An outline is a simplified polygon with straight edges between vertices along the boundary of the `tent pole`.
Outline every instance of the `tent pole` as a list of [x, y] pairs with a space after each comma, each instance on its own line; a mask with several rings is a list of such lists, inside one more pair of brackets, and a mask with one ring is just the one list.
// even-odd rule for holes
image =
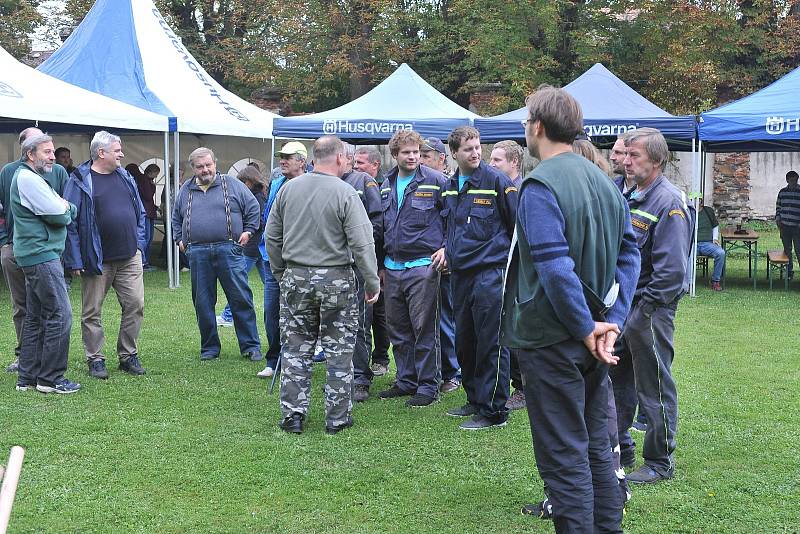
[[166, 130], [164, 133], [164, 174], [165, 178], [164, 182], [164, 186], [166, 190], [165, 197], [165, 206], [162, 206], [162, 212], [165, 222], [165, 231], [164, 238], [166, 242], [165, 248], [167, 256], [167, 264], [169, 289], [175, 288], [173, 272], [174, 257], [173, 255], [171, 217], [172, 211], [172, 201], [170, 191], [170, 181], [169, 138], [169, 134]]
[[[175, 194], [175, 198], [177, 199], [179, 189], [180, 159], [179, 151], [180, 147], [179, 132], [176, 130], [173, 134], [174, 156], [174, 163], [173, 183]], [[173, 262], [174, 268], [174, 273], [175, 287], [180, 287], [180, 252], [177, 245], [172, 245], [174, 250], [173, 253], [173, 257], [177, 260]]]
[[697, 267], [696, 263], [697, 257], [697, 229], [699, 201], [698, 196], [700, 190], [699, 183], [699, 174], [697, 166], [696, 140], [693, 136], [692, 141], [692, 178], [691, 199], [695, 212], [695, 217], [692, 240], [690, 270], [691, 268], [690, 287], [690, 297], [696, 297], [696, 281]]

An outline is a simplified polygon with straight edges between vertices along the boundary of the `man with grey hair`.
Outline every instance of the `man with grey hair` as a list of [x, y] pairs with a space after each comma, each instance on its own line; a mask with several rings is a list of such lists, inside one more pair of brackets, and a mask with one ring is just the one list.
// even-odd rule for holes
[[326, 432], [332, 435], [351, 426], [353, 366], [352, 360], [358, 326], [357, 284], [353, 264], [363, 277], [367, 302], [372, 304], [378, 299], [379, 285], [372, 225], [356, 191], [340, 179], [349, 165], [343, 144], [336, 136], [323, 136], [314, 143], [315, 170], [291, 180], [279, 193], [269, 217], [265, 234], [270, 266], [281, 287], [281, 328], [283, 341], [281, 391], [282, 431], [301, 434], [309, 408], [313, 349], [319, 337], [327, 356], [327, 383], [325, 388]]
[[217, 172], [216, 159], [211, 149], [202, 147], [194, 150], [188, 157], [194, 176], [183, 184], [176, 198], [172, 217], [173, 239], [189, 259], [192, 288], [192, 297], [201, 338], [200, 360], [212, 360], [219, 357], [221, 348], [215, 314], [218, 280], [230, 306], [241, 355], [253, 361], [262, 361], [261, 349], [251, 291], [243, 267], [244, 258], [242, 250], [259, 227], [259, 203], [248, 188], [238, 179]]
[[66, 229], [77, 213], [76, 207], [59, 196], [43, 178], [44, 173], [51, 172], [55, 159], [52, 137], [40, 134], [28, 136], [22, 143], [22, 159], [24, 164], [15, 171], [11, 185], [9, 199], [14, 221], [13, 253], [16, 263], [24, 272], [26, 288], [26, 311], [19, 360], [19, 373], [16, 389], [23, 392], [34, 387], [42, 393], [70, 394], [80, 390], [80, 385], [63, 377], [67, 367], [72, 314], [60, 257], [64, 249]]
[[[10, 192], [12, 180], [15, 172], [25, 164], [24, 154], [20, 159], [6, 164], [0, 171], [0, 205], [4, 222], [0, 224], [0, 262], [5, 280], [11, 294], [12, 314], [17, 343], [15, 349], [15, 359], [7, 368], [7, 372], [16, 372], [18, 364], [23, 325], [26, 311], [26, 300], [25, 277], [23, 271], [16, 263], [13, 252], [13, 240], [14, 220], [10, 202]], [[62, 195], [64, 186], [68, 178], [68, 174], [64, 167], [54, 162], [51, 170], [41, 175], [59, 196]], [[27, 138], [43, 134], [41, 130], [34, 127], [30, 127], [23, 130], [19, 135], [19, 143], [21, 146]]]
[[639, 411], [644, 413], [647, 423], [643, 449], [644, 465], [626, 477], [631, 483], [653, 483], [673, 477], [678, 413], [676, 384], [672, 376], [674, 320], [678, 303], [689, 287], [688, 270], [694, 224], [694, 213], [687, 203], [685, 194], [670, 183], [663, 171], [670, 153], [666, 141], [658, 129], [640, 128], [625, 136], [625, 174], [635, 179], [636, 187], [629, 199], [631, 221], [641, 256], [641, 269], [627, 325], [620, 341], [619, 364], [611, 370], [617, 413], [622, 465], [631, 466], [635, 463], [635, 449], [628, 430], [632, 423], [638, 397]]
[[146, 214], [134, 179], [120, 164], [124, 157], [120, 137], [105, 131], [98, 131], [90, 143], [90, 159], [78, 166], [65, 186], [64, 197], [77, 206], [77, 215], [68, 229], [64, 261], [66, 269], [81, 280], [81, 335], [90, 376], [100, 379], [108, 379], [104, 353], [105, 337], [102, 321], [102, 307], [109, 289], [113, 287], [121, 308], [121, 319], [116, 347], [120, 370], [133, 375], [145, 374], [139, 359], [137, 344], [143, 319], [144, 295], [142, 256], [146, 246], [145, 224]]

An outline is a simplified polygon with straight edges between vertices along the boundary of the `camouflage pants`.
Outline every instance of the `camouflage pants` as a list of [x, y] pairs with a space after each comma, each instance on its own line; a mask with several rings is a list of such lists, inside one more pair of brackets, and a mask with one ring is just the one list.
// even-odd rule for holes
[[352, 408], [353, 355], [358, 323], [358, 307], [356, 301], [356, 279], [352, 268], [331, 268], [291, 267], [286, 270], [280, 282], [280, 319], [282, 348], [280, 396], [282, 413], [285, 418], [295, 412], [308, 414], [311, 389], [311, 366], [316, 341], [318, 336], [327, 358], [327, 382], [325, 389], [326, 422], [329, 427], [342, 426], [348, 422]]

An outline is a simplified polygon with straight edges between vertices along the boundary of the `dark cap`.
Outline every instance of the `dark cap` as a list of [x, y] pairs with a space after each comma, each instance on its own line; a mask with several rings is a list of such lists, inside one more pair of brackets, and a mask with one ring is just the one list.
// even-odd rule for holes
[[446, 154], [445, 146], [442, 141], [438, 138], [432, 137], [424, 139], [424, 144], [421, 148], [422, 151], [436, 151], [443, 154]]

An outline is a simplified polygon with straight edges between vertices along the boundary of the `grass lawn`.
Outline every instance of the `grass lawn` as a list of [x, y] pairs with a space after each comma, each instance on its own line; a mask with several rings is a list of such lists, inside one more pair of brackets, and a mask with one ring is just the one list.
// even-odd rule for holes
[[[325, 368], [315, 367], [311, 418], [306, 433], [297, 437], [279, 431], [278, 395], [268, 396], [265, 382], [254, 375], [262, 367], [239, 357], [232, 329], [222, 329], [223, 352], [220, 361], [199, 362], [199, 341], [187, 276], [179, 290], [168, 291], [164, 271], [146, 274], [146, 313], [139, 354], [149, 374], [135, 379], [116, 370], [114, 358], [109, 358], [110, 379], [102, 382], [88, 377], [80, 342], [80, 291], [77, 283], [70, 293], [75, 313], [68, 377], [84, 384], [78, 395], [61, 396], [14, 392], [15, 375], [0, 374], [0, 456], [4, 460], [11, 445], [24, 445], [27, 453], [9, 532], [191, 532], [384, 533], [441, 532], [476, 533], [552, 531], [552, 524], [519, 514], [520, 505], [542, 498], [542, 484], [536, 472], [526, 412], [514, 412], [507, 427], [484, 432], [462, 432], [444, 410], [465, 402], [461, 389], [426, 409], [406, 409], [401, 402], [372, 399], [354, 409], [355, 427], [335, 436], [325, 436], [321, 389]], [[653, 487], [635, 488], [623, 526], [629, 532], [796, 532], [800, 526], [800, 366], [798, 362], [800, 281], [784, 293], [781, 285], [768, 292], [763, 258], [759, 263], [759, 289], [753, 292], [742, 255], [730, 258], [725, 292], [713, 294], [701, 280], [697, 298], [684, 298], [677, 315], [675, 372], [681, 397], [676, 479]], [[11, 359], [14, 340], [7, 289], [0, 292], [0, 315], [7, 318], [0, 335], [4, 366]], [[112, 293], [106, 306], [107, 355], [113, 355], [120, 312]], [[774, 230], [760, 242], [760, 251], [780, 247]], [[376, 380], [373, 394], [389, 385], [389, 375]], [[262, 284], [252, 278], [260, 314]]]

